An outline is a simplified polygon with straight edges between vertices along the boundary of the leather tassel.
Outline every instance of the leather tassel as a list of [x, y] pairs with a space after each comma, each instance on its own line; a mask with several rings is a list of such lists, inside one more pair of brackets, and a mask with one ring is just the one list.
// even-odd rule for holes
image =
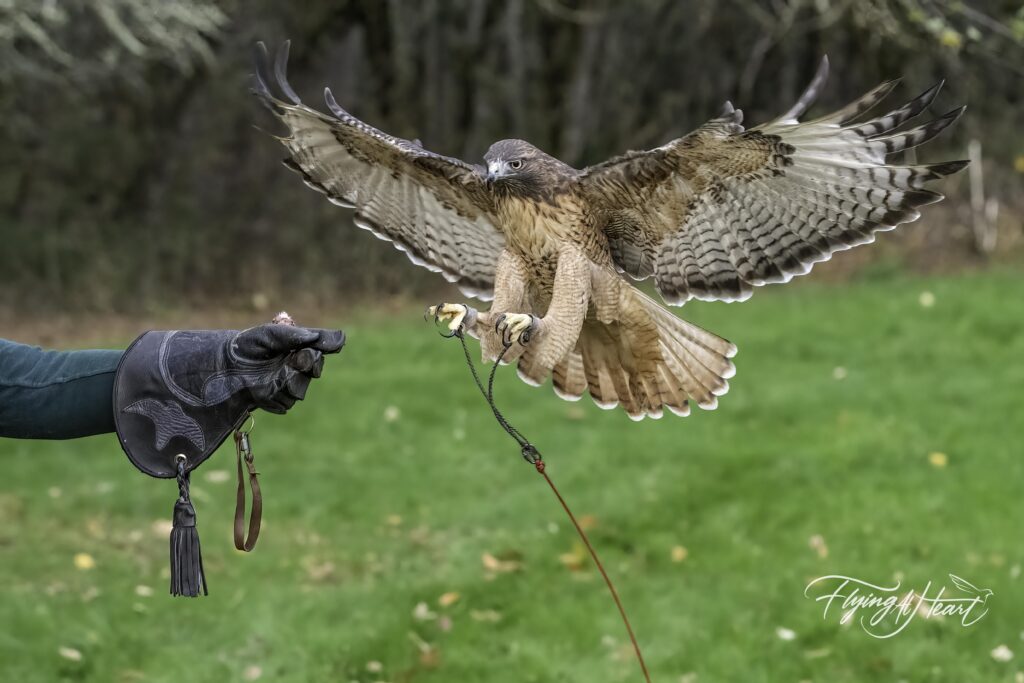
[[201, 554], [200, 542], [196, 525], [196, 515], [188, 494], [188, 474], [179, 477], [180, 495], [174, 507], [173, 525], [170, 537], [170, 560], [171, 566], [170, 591], [173, 596], [197, 597], [201, 588], [204, 595], [208, 594]]

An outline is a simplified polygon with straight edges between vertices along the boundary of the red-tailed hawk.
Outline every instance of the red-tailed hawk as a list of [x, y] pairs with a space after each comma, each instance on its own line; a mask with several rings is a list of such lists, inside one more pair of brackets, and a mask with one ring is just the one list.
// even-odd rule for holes
[[355, 223], [406, 252], [414, 263], [440, 272], [468, 295], [493, 302], [488, 312], [460, 304], [442, 304], [429, 311], [480, 338], [484, 359], [495, 360], [505, 340], [519, 341], [504, 359], [517, 361], [521, 379], [539, 385], [551, 374], [557, 395], [572, 401], [587, 393], [604, 409], [621, 405], [631, 418], [689, 413], [689, 400], [711, 410], [728, 387], [735, 345], [674, 315], [625, 280], [651, 278], [665, 302], [680, 306], [690, 299], [734, 301], [747, 299], [758, 285], [788, 281], [840, 250], [873, 241], [875, 233], [919, 218], [918, 207], [943, 198], [923, 185], [964, 168], [964, 160], [930, 165], [888, 165], [886, 156], [926, 142], [960, 117], [962, 107], [918, 127], [896, 129], [924, 111], [936, 96], [941, 82], [901, 107], [872, 119], [864, 115], [895, 88], [897, 81], [886, 82], [843, 109], [813, 121], [798, 122], [826, 80], [827, 60], [792, 109], [769, 122], [745, 131], [740, 110], [727, 103], [721, 114], [691, 133], [655, 149], [629, 153], [580, 171], [521, 140], [497, 141], [485, 154], [486, 168], [430, 152], [418, 143], [390, 136], [351, 116], [324, 90], [329, 115], [302, 104], [286, 80], [287, 42], [274, 61], [274, 81], [287, 102], [270, 92], [269, 60], [261, 43], [253, 91], [291, 132], [280, 140], [291, 156], [285, 163], [332, 202], [355, 210]]

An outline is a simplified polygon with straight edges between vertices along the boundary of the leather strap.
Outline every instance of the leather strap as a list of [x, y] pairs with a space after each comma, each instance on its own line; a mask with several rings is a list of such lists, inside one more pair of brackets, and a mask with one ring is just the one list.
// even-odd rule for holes
[[[259, 536], [262, 514], [262, 496], [247, 433], [236, 430], [234, 434], [237, 456], [237, 476], [238, 480], [233, 532], [235, 546], [238, 550], [251, 551], [255, 546]], [[245, 535], [245, 508], [246, 504], [245, 481], [245, 476], [243, 472], [243, 461], [248, 474], [248, 479], [252, 494], [252, 507], [250, 513], [248, 528], [248, 539]]]

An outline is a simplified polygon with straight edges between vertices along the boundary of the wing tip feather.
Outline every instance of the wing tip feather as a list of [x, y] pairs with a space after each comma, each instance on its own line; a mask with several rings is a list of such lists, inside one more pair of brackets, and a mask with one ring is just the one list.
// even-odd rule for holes
[[278, 49], [274, 61], [274, 72], [276, 81], [278, 86], [284, 94], [293, 104], [297, 105], [301, 104], [301, 100], [295, 92], [287, 79], [287, 65], [289, 57], [291, 41], [285, 40]]
[[927, 165], [928, 170], [934, 173], [940, 177], [943, 177], [955, 174], [961, 171], [970, 164], [970, 160], [955, 160], [953, 161], [943, 162]]
[[347, 116], [347, 112], [339, 106], [330, 88], [325, 86], [324, 91], [324, 99], [326, 105], [333, 115], [339, 118], [344, 118]]
[[789, 110], [779, 117], [778, 121], [795, 123], [810, 107], [814, 103], [828, 79], [830, 68], [830, 63], [826, 53], [821, 59], [812, 79]]

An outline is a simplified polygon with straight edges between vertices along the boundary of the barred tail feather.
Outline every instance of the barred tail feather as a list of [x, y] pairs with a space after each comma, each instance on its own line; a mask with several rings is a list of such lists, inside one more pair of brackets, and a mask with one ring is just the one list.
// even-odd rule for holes
[[[736, 347], [728, 341], [674, 316], [654, 302], [637, 293], [641, 312], [650, 322], [646, 325], [624, 325], [586, 320], [576, 348], [552, 372], [555, 392], [563, 399], [576, 400], [588, 391], [596, 404], [605, 410], [621, 406], [631, 419], [638, 420], [644, 417], [660, 418], [666, 409], [677, 416], [689, 415], [691, 401], [707, 411], [716, 408], [718, 397], [728, 392], [728, 378], [736, 373], [730, 358], [736, 354]], [[538, 382], [527, 351], [520, 363], [520, 376], [534, 383]]]
[[570, 401], [578, 401], [587, 390], [588, 384], [582, 354], [575, 350], [569, 353], [553, 370], [552, 374], [554, 390], [560, 398]]

